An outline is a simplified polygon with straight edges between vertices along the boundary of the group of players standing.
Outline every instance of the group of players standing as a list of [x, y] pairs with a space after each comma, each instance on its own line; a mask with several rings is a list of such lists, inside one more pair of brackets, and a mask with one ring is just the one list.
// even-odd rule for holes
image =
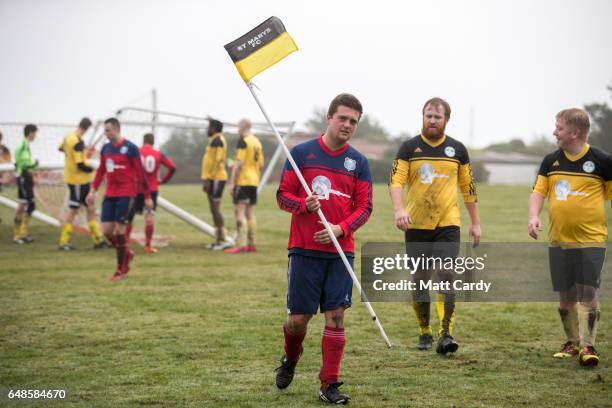
[[[247, 119], [241, 119], [238, 123], [238, 130], [239, 138], [236, 148], [233, 164], [228, 178], [226, 167], [227, 155], [227, 143], [223, 133], [223, 123], [211, 118], [207, 132], [209, 139], [202, 162], [201, 178], [203, 182], [203, 190], [207, 195], [215, 227], [215, 242], [208, 246], [209, 249], [222, 250], [226, 253], [233, 254], [256, 251], [255, 238], [257, 224], [254, 209], [257, 202], [258, 188], [264, 163], [264, 156], [262, 146], [258, 139], [251, 131], [251, 122]], [[237, 233], [235, 245], [230, 248], [231, 244], [228, 239], [221, 208], [221, 201], [226, 183], [233, 200]]]
[[[120, 122], [115, 118], [109, 118], [104, 123], [104, 132], [109, 142], [102, 147], [97, 172], [90, 160], [90, 152], [86, 147], [82, 137], [92, 124], [91, 119], [83, 118], [76, 129], [64, 137], [58, 149], [65, 154], [64, 180], [68, 188], [68, 208], [63, 215], [59, 243], [59, 250], [72, 251], [76, 249], [71, 240], [75, 219], [82, 205], [86, 208], [88, 227], [96, 249], [115, 247], [117, 254], [117, 269], [110, 279], [115, 280], [123, 279], [129, 271], [134, 252], [129, 248], [131, 225], [135, 215], [145, 213], [145, 253], [155, 253], [156, 249], [151, 246], [154, 230], [154, 212], [156, 208], [158, 185], [166, 183], [172, 176], [176, 168], [172, 160], [154, 148], [154, 134], [145, 133], [141, 149], [120, 135]], [[36, 138], [38, 129], [34, 124], [27, 124], [24, 129], [24, 138], [15, 151], [15, 163], [18, 191], [18, 204], [14, 221], [13, 243], [22, 244], [34, 242], [29, 233], [29, 222], [35, 208], [33, 171], [38, 167], [38, 160], [33, 160], [30, 145]], [[101, 230], [96, 219], [95, 194], [105, 178], [106, 185], [101, 214]], [[161, 164], [168, 169], [163, 179], [158, 183], [158, 172]]]
[[[307, 183], [312, 186], [313, 195], [307, 196], [291, 166], [286, 162], [277, 194], [278, 207], [292, 214], [289, 247], [287, 318], [283, 326], [284, 354], [276, 371], [276, 384], [279, 389], [287, 388], [293, 380], [296, 366], [302, 354], [308, 323], [318, 308], [326, 316], [323, 332], [319, 398], [326, 403], [346, 404], [351, 397], [339, 391], [340, 366], [346, 341], [344, 326], [344, 310], [351, 306], [352, 282], [326, 230], [322, 229], [315, 211], [321, 209], [331, 225], [331, 229], [351, 263], [354, 256], [353, 232], [367, 221], [373, 209], [371, 177], [367, 159], [347, 143], [356, 131], [363, 110], [360, 101], [351, 94], [340, 94], [331, 102], [327, 114], [327, 128], [319, 138], [293, 147], [291, 152]], [[577, 357], [581, 366], [596, 366], [600, 360], [594, 346], [600, 314], [597, 296], [607, 244], [607, 226], [604, 203], [612, 198], [612, 156], [587, 143], [590, 124], [587, 113], [580, 109], [566, 109], [557, 114], [554, 135], [560, 148], [543, 159], [529, 204], [528, 234], [536, 240], [542, 224], [538, 216], [547, 198], [550, 219], [549, 248], [550, 271], [554, 289], [560, 296], [559, 313], [567, 338], [555, 358]], [[474, 247], [480, 243], [481, 231], [477, 196], [467, 149], [463, 144], [444, 133], [451, 114], [450, 104], [440, 98], [432, 98], [423, 105], [421, 134], [406, 141], [400, 147], [391, 171], [389, 187], [396, 227], [405, 233], [406, 253], [411, 256], [458, 257], [461, 221], [456, 192], [459, 188], [470, 217], [469, 235]], [[437, 293], [436, 309], [439, 322], [437, 354], [455, 353], [460, 346], [452, 335], [455, 318], [455, 293], [451, 290]], [[412, 301], [419, 330], [417, 349], [428, 350], [433, 346], [429, 292], [416, 292]], [[419, 270], [414, 276], [416, 281], [434, 278], [442, 282], [452, 282], [454, 270]]]
[[[96, 249], [114, 247], [117, 253], [117, 269], [110, 279], [121, 280], [128, 274], [134, 253], [129, 247], [132, 222], [135, 215], [145, 213], [145, 253], [154, 253], [158, 250], [151, 245], [154, 231], [154, 212], [157, 206], [158, 186], [169, 181], [176, 169], [174, 162], [154, 147], [154, 134], [148, 133], [143, 136], [143, 144], [140, 148], [122, 136], [120, 122], [115, 118], [109, 118], [104, 123], [104, 132], [109, 142], [101, 148], [98, 170], [89, 162], [90, 151], [86, 147], [82, 137], [92, 125], [91, 119], [83, 118], [76, 129], [65, 136], [58, 149], [65, 154], [64, 179], [69, 191], [68, 208], [63, 217], [58, 249], [69, 251], [77, 249], [71, 242], [75, 219], [82, 205], [86, 208], [88, 227]], [[264, 160], [261, 142], [250, 132], [251, 124], [247, 119], [242, 119], [238, 126], [240, 136], [228, 185], [234, 199], [237, 230], [237, 245], [230, 248], [220, 208], [220, 202], [225, 184], [228, 178], [226, 168], [227, 145], [223, 134], [223, 124], [218, 120], [210, 119], [207, 133], [209, 138], [202, 164], [202, 177], [216, 228], [216, 240], [209, 248], [224, 249], [226, 253], [254, 252], [256, 223], [254, 208], [257, 201], [257, 189]], [[30, 218], [35, 209], [33, 173], [39, 162], [32, 159], [30, 144], [36, 138], [38, 129], [34, 124], [27, 124], [24, 129], [24, 138], [15, 151], [15, 165], [18, 189], [18, 205], [14, 221], [13, 243], [22, 244], [34, 242], [29, 233]], [[95, 193], [105, 179], [106, 185], [101, 214], [101, 230], [96, 220]], [[160, 165], [167, 169], [162, 180], [158, 180]]]

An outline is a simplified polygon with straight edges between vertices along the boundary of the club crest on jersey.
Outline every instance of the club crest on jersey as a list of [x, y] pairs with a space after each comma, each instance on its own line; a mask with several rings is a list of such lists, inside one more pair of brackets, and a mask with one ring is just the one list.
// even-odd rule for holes
[[447, 146], [444, 150], [445, 155], [448, 157], [454, 157], [456, 153], [454, 148], [451, 146]]
[[595, 164], [591, 161], [585, 161], [582, 167], [584, 171], [588, 173], [592, 173], [595, 169]]
[[128, 150], [128, 147], [126, 146], [122, 146], [120, 149], [120, 153], [122, 154], [126, 154]]
[[332, 189], [332, 187], [330, 179], [322, 175], [319, 175], [314, 178], [311, 183], [311, 188], [314, 194], [316, 194], [321, 199], [328, 200], [331, 193], [332, 194], [342, 196], [350, 199], [350, 196], [339, 191]]
[[346, 157], [344, 162], [344, 166], [347, 170], [348, 171], [352, 171], [356, 169], [356, 160]]
[[568, 197], [572, 195], [575, 196], [584, 196], [588, 195], [587, 193], [572, 191], [569, 181], [565, 180], [558, 180], [555, 184], [554, 189], [557, 201], [567, 201]]

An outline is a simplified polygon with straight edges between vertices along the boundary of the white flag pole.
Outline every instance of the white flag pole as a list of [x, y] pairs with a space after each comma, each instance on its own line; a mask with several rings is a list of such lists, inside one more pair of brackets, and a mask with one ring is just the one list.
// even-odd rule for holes
[[[366, 307], [372, 319], [377, 326], [386, 344], [390, 348], [392, 345], [384, 329], [361, 287], [360, 283], [355, 274], [332, 230], [321, 209], [316, 212], [324, 226], [353, 281], [353, 283], [359, 292]], [[308, 196], [312, 195], [312, 192], [299, 169], [276, 127], [268, 115], [254, 89], [252, 82], [246, 82], [246, 84], [278, 141], [279, 144], [283, 149], [292, 167]]]

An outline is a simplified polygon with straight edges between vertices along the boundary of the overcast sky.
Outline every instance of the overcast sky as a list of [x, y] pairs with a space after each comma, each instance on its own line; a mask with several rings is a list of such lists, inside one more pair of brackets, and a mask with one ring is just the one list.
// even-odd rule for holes
[[[243, 34], [274, 14], [281, 19], [301, 50], [255, 78], [270, 115], [276, 121], [296, 120], [302, 124], [311, 114], [314, 106], [326, 106], [338, 92], [352, 92], [361, 99], [366, 112], [379, 120], [392, 134], [419, 132], [421, 104], [432, 95], [448, 99], [454, 112], [446, 132], [476, 147], [517, 137], [529, 140], [540, 134], [552, 135], [555, 113], [563, 108], [611, 100], [606, 86], [612, 83], [612, 0], [406, 1], [230, 1], [178, 1], [0, 0], [0, 121], [76, 122], [84, 114], [100, 120], [127, 104], [149, 106], [148, 91], [157, 88], [159, 109], [198, 115], [209, 114], [233, 122], [244, 116], [262, 121], [262, 116], [222, 46]], [[470, 141], [470, 109], [474, 112], [474, 138]]]

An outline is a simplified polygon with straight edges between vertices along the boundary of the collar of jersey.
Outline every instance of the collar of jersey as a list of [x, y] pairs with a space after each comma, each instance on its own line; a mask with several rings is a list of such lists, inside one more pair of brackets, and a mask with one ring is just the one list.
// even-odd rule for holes
[[215, 138], [223, 136], [222, 132], [218, 132], [216, 133], [211, 136], [211, 140]]
[[116, 144], [111, 143], [113, 147], [118, 147], [124, 144], [126, 140], [125, 138], [121, 137], [120, 141]]
[[337, 156], [345, 152], [349, 147], [348, 143], [346, 143], [341, 147], [339, 149], [333, 150], [329, 149], [326, 145], [323, 140], [323, 134], [321, 134], [318, 139], [318, 142], [321, 148], [322, 148], [324, 152], [331, 156]]
[[564, 150], [563, 151], [567, 159], [573, 162], [574, 162], [581, 159], [588, 151], [590, 147], [591, 146], [587, 143], [586, 143], [582, 150], [577, 154], [576, 155], [572, 155], [568, 152]]
[[436, 147], [444, 143], [446, 139], [446, 135], [445, 135], [437, 142], [432, 142], [426, 137], [421, 134], [420, 136], [423, 141], [428, 145], [432, 147]]

